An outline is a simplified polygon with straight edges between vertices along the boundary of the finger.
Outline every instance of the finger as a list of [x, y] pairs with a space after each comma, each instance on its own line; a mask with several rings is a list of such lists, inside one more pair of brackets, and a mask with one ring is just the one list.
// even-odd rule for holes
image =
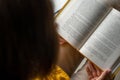
[[94, 66], [90, 61], [89, 63], [89, 67], [91, 71], [93, 76], [96, 77], [97, 77], [97, 72]]
[[55, 30], [56, 29], [58, 28], [58, 24], [56, 23], [54, 23]]
[[90, 70], [88, 66], [87, 65], [86, 69], [88, 76], [89, 80], [91, 80], [93, 77], [93, 75], [92, 75]]
[[61, 45], [65, 43], [66, 42], [63, 38], [59, 37], [59, 44]]
[[94, 66], [95, 70], [96, 68], [97, 76], [100, 76], [102, 72], [97, 66]]
[[102, 80], [106, 78], [106, 76], [107, 78], [110, 73], [110, 70], [105, 70], [98, 79], [98, 80]]
[[109, 70], [107, 77], [106, 76], [106, 80], [113, 80], [111, 77], [110, 72]]
[[92, 78], [94, 79], [90, 79], [93, 80], [97, 80], [97, 78]]

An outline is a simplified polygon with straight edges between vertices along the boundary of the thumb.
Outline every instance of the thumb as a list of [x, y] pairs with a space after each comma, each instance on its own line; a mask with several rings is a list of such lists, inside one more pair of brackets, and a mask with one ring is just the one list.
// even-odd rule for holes
[[107, 77], [108, 77], [111, 71], [112, 70], [107, 69], [109, 70], [105, 70], [98, 79], [99, 80], [103, 80]]

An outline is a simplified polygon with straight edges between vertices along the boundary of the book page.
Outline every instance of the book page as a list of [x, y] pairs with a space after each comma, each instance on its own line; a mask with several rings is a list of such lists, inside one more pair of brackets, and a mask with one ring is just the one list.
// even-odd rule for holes
[[85, 44], [80, 50], [80, 52], [84, 55], [94, 63], [100, 67], [101, 69], [112, 68], [112, 67], [118, 58], [120, 58], [120, 12], [114, 9], [113, 9], [105, 19], [99, 26], [96, 30], [88, 40]]
[[108, 3], [103, 1], [105, 0], [71, 0], [69, 4], [66, 7], [56, 19], [56, 23], [57, 22], [59, 26], [58, 29], [58, 33], [67, 41], [73, 46], [76, 48], [80, 48], [82, 45], [83, 42], [84, 44], [85, 38], [87, 38], [89, 34], [92, 34], [90, 33], [94, 31], [97, 26], [96, 25], [108, 11], [110, 7], [106, 4]]

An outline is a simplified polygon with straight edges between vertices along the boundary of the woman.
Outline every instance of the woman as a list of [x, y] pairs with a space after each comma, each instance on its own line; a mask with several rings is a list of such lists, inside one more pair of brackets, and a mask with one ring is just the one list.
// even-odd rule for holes
[[69, 80], [69, 78], [62, 70], [62, 69], [57, 66], [56, 67], [57, 54], [59, 50], [58, 43], [58, 38], [54, 25], [53, 10], [51, 4], [49, 0], [0, 0], [0, 47], [0, 67], [1, 79], [3, 76], [4, 80], [8, 79], [15, 80]]

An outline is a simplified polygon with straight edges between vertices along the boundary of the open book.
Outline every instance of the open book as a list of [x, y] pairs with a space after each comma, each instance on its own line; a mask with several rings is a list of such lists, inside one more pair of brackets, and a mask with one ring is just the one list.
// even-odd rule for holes
[[83, 55], [86, 57], [95, 64], [101, 69], [103, 70], [107, 68], [111, 68], [113, 73], [118, 74], [116, 73], [120, 72], [120, 12], [117, 10], [111, 7], [110, 6], [107, 2], [107, 0], [71, 0], [61, 12], [57, 15], [56, 20], [57, 24], [59, 25], [58, 30], [59, 35], [62, 37], [70, 44], [75, 48]]

